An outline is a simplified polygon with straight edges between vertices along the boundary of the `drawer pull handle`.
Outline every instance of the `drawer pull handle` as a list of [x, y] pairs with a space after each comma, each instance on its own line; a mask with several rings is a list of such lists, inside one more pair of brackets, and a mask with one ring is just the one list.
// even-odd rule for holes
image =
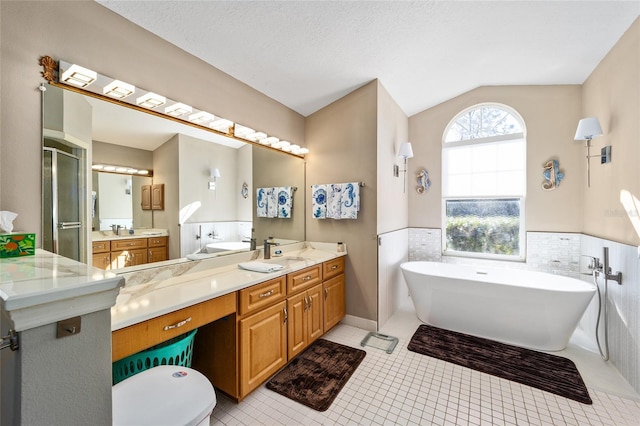
[[307, 281], [313, 278], [309, 275], [308, 275], [304, 277], [303, 276], [301, 280], [303, 281]]
[[338, 265], [334, 265], [329, 269], [333, 270], [338, 269], [339, 266]]
[[283, 323], [286, 324], [288, 320], [288, 314], [286, 306], [285, 306], [283, 310], [284, 316]]
[[259, 294], [259, 298], [262, 298], [271, 296], [274, 292], [274, 290], [273, 289], [263, 293]]
[[189, 317], [184, 320], [172, 325], [164, 326], [163, 330], [165, 331], [181, 327], [183, 326], [192, 320], [192, 319], [193, 318]]
[[326, 288], [324, 288], [324, 295], [325, 301], [328, 297], [328, 289]]

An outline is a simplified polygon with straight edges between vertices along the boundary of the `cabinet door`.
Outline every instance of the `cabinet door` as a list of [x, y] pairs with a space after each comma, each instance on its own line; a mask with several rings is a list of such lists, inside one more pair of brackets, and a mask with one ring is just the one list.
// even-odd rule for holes
[[151, 210], [164, 210], [164, 184], [153, 184], [151, 187]]
[[240, 347], [241, 357], [240, 390], [242, 398], [266, 380], [287, 362], [286, 300], [246, 318], [240, 320]]
[[111, 258], [116, 268], [120, 268], [139, 265], [147, 263], [147, 249], [133, 249], [129, 250], [124, 250], [117, 252], [111, 252]]
[[142, 210], [151, 210], [151, 185], [142, 185], [141, 188], [141, 206]]
[[148, 263], [157, 262], [161, 261], [168, 260], [167, 252], [167, 248], [166, 246], [164, 247], [152, 247], [148, 249]]
[[318, 338], [323, 335], [324, 331], [323, 320], [323, 285], [317, 285], [317, 286], [307, 291], [307, 296], [309, 303], [307, 314], [307, 331], [308, 333], [307, 346]]
[[110, 253], [99, 253], [97, 254], [93, 254], [92, 259], [92, 265], [97, 268], [107, 270], [111, 269], [110, 268]]
[[345, 302], [345, 286], [344, 273], [323, 283], [324, 311], [324, 331], [326, 332], [341, 321], [344, 317], [346, 313]]
[[306, 292], [303, 292], [291, 297], [287, 299], [288, 321], [287, 329], [288, 333], [288, 357], [291, 359], [303, 350], [307, 345], [307, 317], [306, 319], [308, 301]]

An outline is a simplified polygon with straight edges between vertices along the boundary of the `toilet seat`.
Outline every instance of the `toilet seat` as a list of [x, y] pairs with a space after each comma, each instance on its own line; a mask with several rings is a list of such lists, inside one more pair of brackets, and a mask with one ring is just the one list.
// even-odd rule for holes
[[207, 378], [197, 371], [187, 367], [166, 365], [151, 368], [114, 385], [112, 389], [112, 409], [114, 425], [152, 425], [156, 426], [167, 425], [190, 425], [209, 424], [209, 417], [216, 403], [216, 396], [213, 387]]

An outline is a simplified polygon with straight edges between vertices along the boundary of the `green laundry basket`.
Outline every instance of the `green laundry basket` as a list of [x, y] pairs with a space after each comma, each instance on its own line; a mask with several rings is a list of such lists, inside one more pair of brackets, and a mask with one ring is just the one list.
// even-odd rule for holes
[[191, 368], [194, 337], [198, 329], [193, 330], [140, 352], [129, 356], [113, 363], [112, 368], [112, 376], [114, 385], [121, 381], [138, 373], [159, 365], [177, 365]]

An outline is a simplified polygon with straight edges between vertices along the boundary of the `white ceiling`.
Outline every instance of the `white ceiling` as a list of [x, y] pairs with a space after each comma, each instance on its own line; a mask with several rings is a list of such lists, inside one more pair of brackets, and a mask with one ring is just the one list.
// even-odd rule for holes
[[379, 1], [367, 2], [345, 1], [171, 1], [97, 0], [104, 6], [305, 116], [309, 115], [377, 77], [406, 114], [410, 116], [479, 86], [495, 85], [581, 84], [640, 13], [640, 0], [612, 1]]

